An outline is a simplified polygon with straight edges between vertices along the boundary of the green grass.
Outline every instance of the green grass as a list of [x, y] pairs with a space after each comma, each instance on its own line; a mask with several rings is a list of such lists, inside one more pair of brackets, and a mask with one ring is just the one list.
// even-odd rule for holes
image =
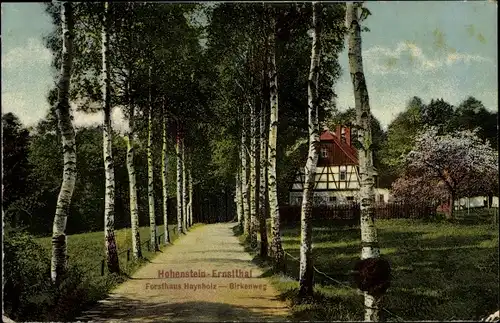
[[[140, 234], [143, 260], [133, 261], [131, 234], [131, 229], [128, 228], [115, 231], [117, 246], [118, 246], [120, 269], [123, 272], [119, 275], [113, 274], [109, 274], [106, 266], [104, 276], [101, 275], [101, 260], [105, 258], [104, 241], [104, 232], [95, 232], [70, 235], [67, 238], [67, 245], [70, 265], [76, 265], [84, 274], [85, 285], [88, 286], [88, 297], [83, 304], [75, 304], [75, 306], [81, 306], [82, 309], [87, 308], [97, 301], [106, 297], [107, 293], [118, 284], [124, 281], [145, 263], [147, 263], [156, 256], [159, 252], [149, 251], [146, 244], [149, 240], [150, 234], [149, 227], [140, 227]], [[45, 237], [41, 238], [37, 238], [37, 242], [47, 250], [51, 250], [51, 237]], [[174, 243], [178, 238], [178, 231], [173, 228], [177, 225], [169, 225], [171, 242]], [[168, 252], [169, 246], [163, 246], [163, 236], [161, 239], [160, 251], [164, 252]], [[157, 227], [158, 235], [163, 233], [163, 225]], [[189, 229], [192, 231], [203, 224], [195, 224]], [[127, 261], [127, 249], [131, 249], [130, 256], [130, 261]]]
[[[104, 232], [100, 231], [96, 232], [68, 235], [67, 239], [69, 262], [77, 264], [79, 268], [88, 273], [89, 276], [101, 276], [101, 260], [105, 258], [104, 239]], [[127, 262], [127, 255], [126, 250], [131, 248], [130, 259], [133, 259], [131, 230], [130, 228], [115, 230], [116, 241], [119, 254], [120, 269], [126, 274], [131, 275], [140, 265], [153, 257], [156, 253], [152, 251], [148, 251], [146, 244], [149, 240], [150, 234], [150, 227], [140, 227], [140, 236], [142, 248], [142, 254], [145, 259], [139, 263], [132, 261]], [[51, 249], [51, 237], [44, 237], [36, 239], [43, 247], [49, 250]], [[178, 237], [177, 232], [173, 230], [176, 225], [169, 225], [171, 242], [175, 241]], [[164, 229], [162, 225], [157, 227], [158, 234], [162, 234]], [[163, 249], [163, 236], [161, 239]]]
[[[499, 265], [498, 256], [499, 242], [497, 225], [490, 224], [470, 225], [402, 219], [377, 220], [378, 236], [382, 254], [391, 264], [393, 279], [384, 300], [384, 307], [399, 317], [408, 320], [475, 320], [498, 310], [498, 271]], [[317, 273], [314, 277], [316, 294], [313, 301], [308, 304], [300, 304], [297, 299], [299, 263], [287, 255], [287, 275], [273, 275], [271, 269], [266, 272], [275, 286], [281, 293], [283, 298], [291, 301], [293, 317], [300, 320], [363, 320], [363, 296], [359, 294], [349, 273], [360, 256], [360, 227], [347, 227], [325, 222], [314, 224], [313, 235], [313, 252], [314, 266], [329, 276], [347, 285], [340, 285]], [[299, 223], [282, 227], [283, 249], [294, 257], [299, 258], [300, 236]], [[387, 320], [397, 320], [396, 316], [383, 311]], [[256, 257], [255, 261], [261, 265], [266, 263]], [[246, 240], [241, 236], [241, 242]]]

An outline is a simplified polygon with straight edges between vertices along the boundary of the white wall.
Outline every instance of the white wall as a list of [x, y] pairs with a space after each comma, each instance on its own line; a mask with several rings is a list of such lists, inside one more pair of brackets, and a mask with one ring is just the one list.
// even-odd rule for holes
[[[472, 197], [466, 198], [468, 197], [461, 198], [455, 201], [455, 208], [458, 209], [465, 209], [468, 207], [470, 208], [483, 207], [488, 205], [488, 197], [484, 196], [474, 196], [476, 197]], [[496, 196], [492, 198], [492, 203], [491, 203], [490, 207], [498, 207], [498, 196], [497, 198]]]
[[[359, 198], [360, 190], [347, 190], [335, 191], [331, 190], [329, 191], [324, 191], [314, 192], [314, 205], [330, 205], [335, 203], [340, 204], [349, 202], [348, 197], [353, 197], [355, 201], [359, 201], [360, 197]], [[304, 192], [298, 191], [289, 192], [289, 205], [301, 205], [302, 197]], [[335, 200], [330, 199], [330, 197], [335, 197]]]

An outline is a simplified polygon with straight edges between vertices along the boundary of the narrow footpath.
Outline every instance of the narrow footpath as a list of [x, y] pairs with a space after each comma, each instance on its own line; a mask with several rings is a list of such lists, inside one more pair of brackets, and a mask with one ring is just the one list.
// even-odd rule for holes
[[289, 313], [286, 304], [277, 299], [277, 292], [266, 278], [260, 277], [263, 272], [258, 266], [251, 262], [252, 257], [247, 253], [234, 235], [232, 229], [235, 223], [220, 223], [202, 226], [194, 229], [176, 241], [174, 245], [166, 249], [149, 263], [140, 268], [131, 278], [112, 291], [108, 298], [100, 302], [95, 308], [84, 313], [76, 320], [87, 321], [104, 321], [111, 322], [130, 321], [153, 322], [167, 321], [198, 322], [249, 321], [286, 321]]

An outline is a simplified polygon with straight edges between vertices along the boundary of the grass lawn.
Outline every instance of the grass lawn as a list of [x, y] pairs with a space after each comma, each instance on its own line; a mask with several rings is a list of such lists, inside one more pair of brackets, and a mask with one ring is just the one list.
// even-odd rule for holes
[[[101, 277], [101, 260], [105, 258], [104, 241], [104, 232], [95, 232], [70, 235], [67, 238], [69, 260], [69, 264], [78, 266], [84, 273], [85, 284], [90, 291], [86, 300], [85, 304], [75, 304], [75, 306], [80, 306], [84, 309], [96, 301], [105, 297], [109, 291], [119, 283], [123, 282], [127, 277], [131, 275], [142, 265], [148, 262], [158, 254], [153, 251], [148, 251], [146, 243], [149, 242], [150, 232], [149, 227], [140, 227], [140, 234], [142, 249], [143, 260], [137, 261], [133, 261], [131, 229], [129, 228], [114, 231], [118, 248], [120, 267], [123, 275], [114, 275], [108, 274], [107, 266], [105, 269], [105, 274]], [[51, 250], [51, 237], [45, 237], [41, 238], [37, 238], [37, 242], [49, 251]], [[178, 237], [178, 231], [173, 229], [177, 225], [169, 225], [171, 242], [175, 242]], [[160, 250], [168, 252], [168, 246], [163, 246], [163, 237], [162, 235]], [[163, 225], [157, 227], [158, 235], [163, 233]], [[131, 249], [130, 256], [130, 261], [127, 261], [127, 249]], [[202, 225], [200, 224], [195, 224], [190, 230]]]
[[[383, 312], [387, 320], [394, 321], [399, 317], [406, 320], [476, 320], [498, 310], [499, 284], [498, 270], [499, 266], [498, 253], [499, 247], [498, 226], [493, 224], [469, 225], [401, 219], [377, 220], [378, 235], [382, 254], [391, 263], [393, 279], [384, 301], [384, 307], [397, 316]], [[313, 235], [313, 252], [314, 266], [329, 276], [348, 285], [344, 287], [315, 272], [315, 300], [308, 304], [299, 304], [295, 302], [297, 293], [299, 268], [299, 263], [287, 255], [287, 275], [272, 275], [271, 271], [266, 272], [283, 297], [291, 301], [294, 318], [302, 320], [363, 320], [363, 297], [357, 291], [353, 280], [349, 274], [360, 255], [360, 227], [348, 227], [324, 222], [314, 224]], [[288, 225], [282, 228], [283, 249], [296, 258], [300, 258], [300, 223]]]

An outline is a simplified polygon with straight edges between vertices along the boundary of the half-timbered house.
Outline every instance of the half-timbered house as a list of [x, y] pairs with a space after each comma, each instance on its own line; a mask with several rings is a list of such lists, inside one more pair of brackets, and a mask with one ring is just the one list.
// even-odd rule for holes
[[[314, 192], [314, 205], [326, 205], [340, 203], [346, 203], [359, 201], [359, 195], [360, 185], [358, 153], [356, 149], [352, 144], [352, 139], [354, 135], [349, 127], [337, 126], [335, 133], [328, 130], [323, 131], [320, 137], [320, 154], [316, 170]], [[302, 167], [297, 173], [294, 180], [291, 184], [289, 195], [289, 201], [290, 205], [300, 205], [302, 200], [304, 178], [305, 178], [304, 170]], [[375, 198], [376, 202], [388, 202], [389, 196], [388, 190], [377, 188], [377, 176], [375, 173]]]

